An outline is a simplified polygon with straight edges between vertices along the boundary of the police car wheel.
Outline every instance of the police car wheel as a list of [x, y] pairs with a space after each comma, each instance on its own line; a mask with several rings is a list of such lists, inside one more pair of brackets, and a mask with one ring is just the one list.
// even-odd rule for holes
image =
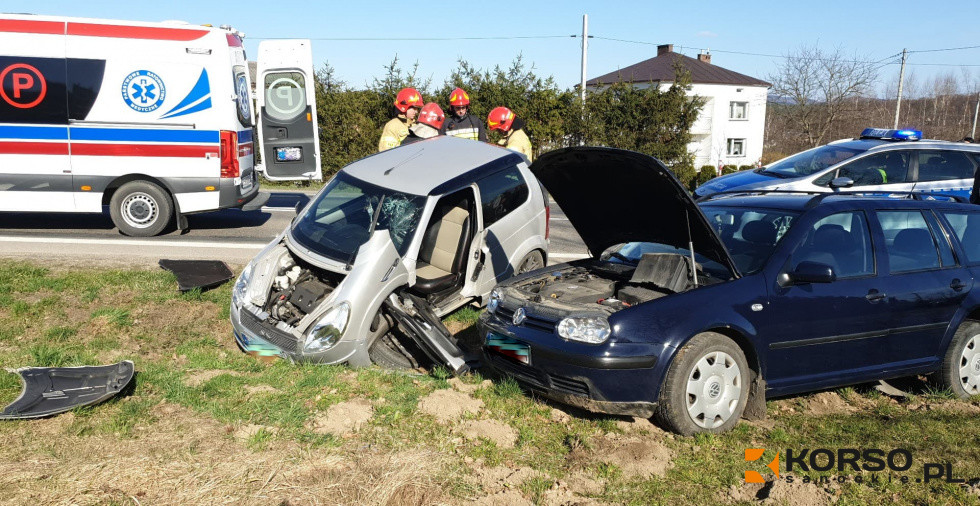
[[173, 216], [173, 205], [170, 196], [161, 188], [155, 184], [144, 181], [132, 181], [121, 186], [113, 195], [110, 202], [110, 215], [113, 222], [123, 234], [129, 236], [146, 237], [158, 235], [169, 225]]
[[948, 348], [940, 370], [932, 376], [933, 382], [941, 388], [949, 389], [956, 397], [964, 399], [980, 394], [980, 322], [974, 321], [965, 321], [959, 326]]
[[669, 367], [659, 396], [655, 418], [664, 427], [683, 435], [692, 435], [698, 433], [719, 433], [727, 431], [737, 423], [743, 413], [748, 399], [750, 370], [743, 352], [732, 340], [721, 334], [707, 332], [694, 337], [677, 352]]

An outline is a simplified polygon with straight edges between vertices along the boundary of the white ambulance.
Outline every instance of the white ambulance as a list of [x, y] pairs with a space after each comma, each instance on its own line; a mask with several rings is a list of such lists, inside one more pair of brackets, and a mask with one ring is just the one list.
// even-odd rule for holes
[[0, 14], [0, 211], [102, 212], [108, 204], [112, 220], [124, 235], [156, 236], [175, 220], [179, 228], [186, 228], [185, 214], [243, 206], [259, 193], [253, 163], [251, 85], [241, 33], [229, 28], [192, 25], [180, 22], [146, 23], [74, 18]]

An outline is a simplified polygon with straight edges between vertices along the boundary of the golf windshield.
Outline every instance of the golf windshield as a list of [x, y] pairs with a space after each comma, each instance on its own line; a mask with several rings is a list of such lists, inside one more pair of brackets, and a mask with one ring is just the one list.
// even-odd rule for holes
[[817, 148], [802, 152], [779, 161], [762, 169], [760, 173], [782, 178], [795, 178], [814, 174], [828, 167], [861, 153], [866, 150], [849, 147], [830, 145], [826, 145]]
[[362, 181], [340, 171], [317, 196], [305, 213], [299, 216], [291, 228], [292, 238], [301, 245], [324, 256], [343, 262], [351, 260], [359, 247], [369, 239], [375, 217], [377, 221], [373, 228], [377, 230], [387, 229], [396, 250], [403, 256], [416, 230], [426, 201], [426, 197], [398, 192]]
[[728, 207], [717, 205], [702, 205], [701, 208], [712, 227], [724, 243], [740, 272], [744, 274], [751, 274], [760, 270], [774, 250], [776, 246], [792, 225], [799, 213], [793, 211], [770, 209], [754, 209], [738, 207]]

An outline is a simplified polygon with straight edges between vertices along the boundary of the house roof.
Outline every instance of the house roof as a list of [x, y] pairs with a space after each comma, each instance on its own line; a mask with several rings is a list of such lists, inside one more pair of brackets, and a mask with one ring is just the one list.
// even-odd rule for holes
[[606, 85], [621, 81], [644, 82], [656, 81], [661, 82], [673, 82], [675, 77], [674, 70], [674, 64], [679, 61], [690, 73], [692, 84], [715, 84], [771, 87], [770, 83], [677, 53], [671, 51], [610, 73], [588, 80], [586, 86]]

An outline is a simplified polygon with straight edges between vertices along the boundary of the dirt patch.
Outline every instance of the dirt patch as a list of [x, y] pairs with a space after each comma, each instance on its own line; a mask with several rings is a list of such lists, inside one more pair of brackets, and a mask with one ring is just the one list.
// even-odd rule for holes
[[247, 397], [250, 398], [261, 395], [268, 395], [281, 393], [280, 390], [268, 385], [247, 385], [243, 387], [247, 394]]
[[522, 494], [515, 490], [508, 490], [489, 495], [475, 500], [471, 504], [482, 506], [532, 506], [533, 503], [524, 498]]
[[569, 481], [561, 480], [555, 482], [553, 486], [543, 494], [541, 503], [547, 506], [582, 506], [603, 504], [595, 500], [582, 496], [575, 492], [584, 493], [598, 493], [602, 491], [602, 486], [599, 487], [597, 492], [584, 492], [575, 490]]
[[184, 384], [190, 387], [198, 387], [214, 378], [222, 375], [241, 376], [241, 374], [235, 371], [227, 370], [207, 370], [194, 373], [191, 374], [184, 379]]
[[729, 504], [745, 502], [756, 502], [768, 505], [803, 506], [824, 506], [837, 502], [838, 497], [835, 490], [822, 487], [816, 484], [797, 481], [791, 483], [781, 480], [758, 484], [752, 484], [746, 483], [739, 486], [733, 486], [721, 497], [721, 501]]
[[433, 392], [419, 401], [419, 410], [434, 417], [441, 423], [446, 423], [456, 419], [467, 413], [474, 414], [479, 412], [484, 406], [483, 401], [472, 397], [468, 394], [449, 389], [441, 389]]
[[570, 423], [573, 417], [564, 411], [552, 407], [550, 414], [550, 419], [554, 422], [564, 424]]
[[971, 415], [980, 415], [980, 406], [964, 401], [956, 401], [948, 400], [937, 402], [914, 402], [907, 405], [908, 411], [945, 411], [958, 414]]
[[657, 442], [649, 439], [630, 438], [617, 441], [606, 439], [598, 446], [596, 453], [599, 461], [619, 467], [626, 477], [639, 477], [662, 476], [672, 465], [673, 454], [671, 450]]
[[805, 405], [804, 412], [810, 415], [817, 416], [821, 416], [852, 413], [859, 409], [850, 404], [835, 392], [822, 392], [817, 394], [810, 396], [805, 400]]
[[663, 430], [651, 422], [649, 418], [631, 417], [630, 419], [617, 421], [616, 426], [625, 433], [630, 434], [634, 433], [645, 434], [649, 433], [656, 434], [664, 434]]
[[510, 489], [516, 489], [524, 482], [530, 479], [537, 478], [544, 476], [543, 474], [529, 467], [513, 468], [502, 466], [487, 468], [478, 465], [474, 468], [475, 474], [471, 479], [486, 493], [492, 496]]
[[514, 448], [518, 435], [517, 431], [505, 423], [493, 420], [470, 420], [462, 423], [459, 429], [463, 436], [470, 440], [477, 440], [484, 438], [494, 442], [498, 448]]
[[484, 380], [477, 384], [470, 384], [464, 383], [459, 377], [453, 377], [448, 380], [448, 382], [453, 389], [465, 393], [472, 393], [480, 389], [492, 387], [492, 381], [488, 380]]
[[309, 425], [310, 429], [317, 433], [324, 434], [332, 434], [340, 436], [355, 432], [371, 419], [373, 415], [373, 408], [371, 402], [366, 399], [355, 399], [330, 406], [325, 414], [314, 416]]

